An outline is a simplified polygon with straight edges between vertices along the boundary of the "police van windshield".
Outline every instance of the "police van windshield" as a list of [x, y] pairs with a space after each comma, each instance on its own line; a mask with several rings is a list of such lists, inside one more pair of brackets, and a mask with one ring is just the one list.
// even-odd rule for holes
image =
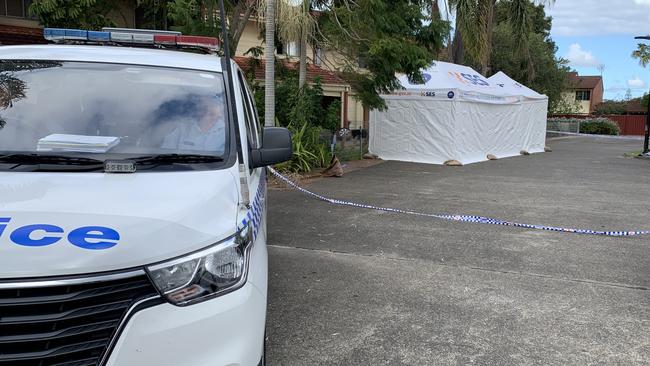
[[221, 73], [133, 65], [75, 62], [41, 61], [17, 61], [1, 60], [0, 65], [0, 154], [23, 153], [85, 157], [102, 160], [137, 156], [182, 155], [221, 157], [225, 161], [228, 148], [225, 95], [223, 79]]

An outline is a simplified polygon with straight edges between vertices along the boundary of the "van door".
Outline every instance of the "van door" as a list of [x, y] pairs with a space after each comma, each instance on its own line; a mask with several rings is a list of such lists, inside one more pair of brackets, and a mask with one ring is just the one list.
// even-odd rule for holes
[[266, 240], [266, 173], [265, 168], [259, 168], [251, 169], [249, 165], [249, 155], [250, 149], [254, 149], [260, 147], [261, 143], [261, 128], [259, 121], [252, 94], [244, 76], [238, 68], [235, 77], [239, 92], [238, 99], [241, 100], [242, 113], [239, 121], [243, 131], [241, 136], [245, 150], [244, 154], [246, 162], [244, 162], [245, 170], [244, 174], [247, 176], [248, 186], [248, 195], [250, 206], [246, 219], [251, 220], [256, 241], [260, 238], [265, 244]]

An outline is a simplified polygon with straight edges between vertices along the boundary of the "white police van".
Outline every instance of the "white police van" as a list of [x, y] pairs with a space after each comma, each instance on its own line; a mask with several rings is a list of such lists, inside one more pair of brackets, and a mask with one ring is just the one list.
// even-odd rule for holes
[[110, 30], [95, 32], [46, 28], [45, 37], [62, 45], [0, 46], [0, 366], [175, 365], [263, 365], [267, 290], [266, 183], [264, 166], [287, 160], [291, 155], [290, 135], [285, 128], [260, 128], [253, 99], [242, 73], [231, 60], [209, 54], [186, 53], [155, 48], [215, 50], [217, 39], [185, 36], [168, 32], [144, 33], [133, 30]]

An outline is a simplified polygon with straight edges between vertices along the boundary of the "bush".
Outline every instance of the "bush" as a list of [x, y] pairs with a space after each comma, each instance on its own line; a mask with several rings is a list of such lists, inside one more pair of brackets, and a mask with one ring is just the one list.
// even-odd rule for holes
[[587, 119], [581, 122], [580, 127], [580, 132], [587, 134], [610, 135], [620, 135], [620, 130], [617, 124], [609, 119], [603, 118], [595, 118], [593, 119]]
[[621, 115], [626, 114], [626, 110], [627, 102], [625, 101], [606, 101], [599, 104], [595, 107], [594, 114], [599, 115]]
[[[282, 78], [276, 79], [276, 125], [287, 127], [292, 134], [293, 158], [289, 161], [276, 166], [277, 170], [299, 173], [308, 172], [314, 168], [323, 167], [327, 165], [331, 157], [328, 143], [321, 138], [321, 131], [326, 130], [333, 130], [338, 128], [341, 103], [336, 101], [327, 108], [323, 108], [323, 92], [319, 79], [312, 85], [307, 85], [301, 90], [298, 86], [297, 74], [291, 70], [286, 70], [279, 63], [278, 74]], [[253, 82], [254, 97], [258, 108], [260, 120], [264, 119], [264, 89], [262, 85]]]
[[330, 161], [330, 153], [327, 144], [321, 141], [320, 137], [322, 128], [311, 126], [307, 124], [300, 125], [293, 123], [287, 126], [292, 135], [292, 142], [293, 154], [292, 159], [286, 162], [276, 165], [276, 168], [281, 171], [286, 171], [298, 173], [310, 171], [313, 167], [323, 167]]
[[613, 121], [606, 118], [587, 118], [583, 119], [573, 118], [549, 118], [547, 121], [547, 129], [552, 131], [571, 132], [578, 132], [588, 134], [611, 135], [620, 135], [620, 130], [617, 124]]

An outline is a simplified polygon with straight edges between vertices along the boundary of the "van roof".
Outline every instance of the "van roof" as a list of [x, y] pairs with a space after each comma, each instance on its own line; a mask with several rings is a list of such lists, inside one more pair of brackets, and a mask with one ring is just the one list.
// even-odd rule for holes
[[110, 46], [62, 45], [26, 45], [22, 46], [0, 46], [0, 59], [27, 60], [46, 60], [113, 63], [182, 68], [200, 70], [222, 72], [220, 58], [213, 54], [209, 55], [170, 50], [163, 50], [147, 48], [142, 48]]

